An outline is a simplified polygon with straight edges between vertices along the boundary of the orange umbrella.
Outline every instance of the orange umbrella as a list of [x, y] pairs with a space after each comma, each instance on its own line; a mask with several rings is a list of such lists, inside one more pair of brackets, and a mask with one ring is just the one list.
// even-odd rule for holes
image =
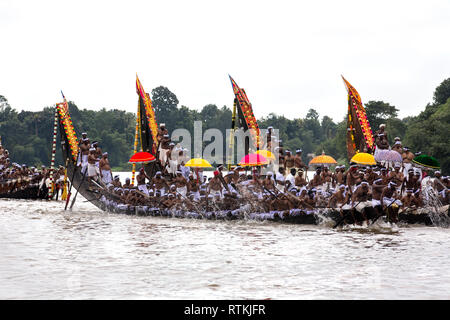
[[337, 164], [337, 161], [332, 157], [324, 154], [324, 152], [323, 151], [322, 155], [314, 157], [309, 163], [309, 165], [328, 165]]

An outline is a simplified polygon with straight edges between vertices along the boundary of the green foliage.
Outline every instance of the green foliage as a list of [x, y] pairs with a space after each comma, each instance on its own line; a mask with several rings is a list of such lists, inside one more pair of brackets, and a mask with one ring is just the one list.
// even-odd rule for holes
[[450, 97], [450, 78], [449, 78], [445, 80], [436, 88], [436, 89], [434, 93], [434, 103], [438, 105], [445, 104]]
[[450, 99], [446, 103], [432, 108], [433, 113], [430, 112], [430, 108], [428, 108], [417, 117], [410, 122], [404, 140], [404, 145], [411, 147], [416, 151], [420, 151], [425, 154], [432, 155], [440, 162], [442, 170], [447, 173], [450, 172], [450, 142], [449, 138], [450, 134]]
[[370, 124], [372, 129], [374, 132], [379, 129], [379, 125], [383, 123], [386, 124], [387, 120], [393, 118], [397, 117], [398, 110], [396, 107], [382, 101], [369, 101], [365, 106], [367, 118]]

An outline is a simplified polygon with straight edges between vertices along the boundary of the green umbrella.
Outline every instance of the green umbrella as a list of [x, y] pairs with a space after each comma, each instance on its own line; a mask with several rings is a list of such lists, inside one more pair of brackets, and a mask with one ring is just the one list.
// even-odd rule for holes
[[414, 163], [420, 166], [433, 169], [438, 169], [440, 168], [440, 164], [439, 163], [434, 157], [426, 155], [418, 155], [420, 156], [416, 156], [412, 161]]

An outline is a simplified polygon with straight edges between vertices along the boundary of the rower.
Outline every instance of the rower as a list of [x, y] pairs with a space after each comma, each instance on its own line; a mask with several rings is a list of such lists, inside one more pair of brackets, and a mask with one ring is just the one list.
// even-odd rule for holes
[[322, 185], [323, 181], [322, 182], [321, 171], [322, 171], [321, 167], [317, 167], [316, 170], [315, 174], [314, 174], [313, 178], [310, 182], [310, 186], [313, 188], [318, 187], [318, 186]]
[[[296, 154], [294, 158], [294, 165], [297, 170], [302, 170], [306, 171], [308, 168], [308, 166], [303, 163], [302, 158], [302, 149], [297, 149], [296, 152]], [[305, 180], [306, 178], [306, 172], [305, 174]]]
[[397, 192], [396, 189], [397, 185], [393, 182], [389, 182], [388, 186], [386, 186], [383, 190], [381, 197], [381, 205], [384, 212], [387, 208], [390, 214], [391, 219], [393, 222], [397, 222], [397, 217], [398, 207], [402, 205], [402, 203], [398, 198]]
[[327, 207], [336, 207], [340, 208], [348, 202], [349, 198], [349, 194], [345, 191], [345, 187], [347, 187], [343, 184], [341, 184], [338, 189], [329, 199]]
[[106, 152], [104, 153], [103, 154], [101, 159], [99, 162], [100, 175], [102, 179], [103, 182], [107, 185], [111, 183], [112, 181], [112, 173], [108, 158], [108, 153]]
[[125, 180], [125, 184], [122, 186], [125, 188], [131, 188], [133, 187], [130, 182], [130, 178], [126, 178]]
[[140, 191], [144, 193], [148, 196], [149, 194], [148, 189], [146, 184], [145, 179], [151, 180], [145, 172], [144, 168], [141, 168], [138, 175], [136, 177], [137, 182], [137, 186]]
[[283, 187], [285, 183], [284, 173], [285, 173], [284, 167], [279, 167], [278, 171], [276, 174], [275, 178], [275, 182], [276, 188], [280, 191], [282, 191]]
[[155, 192], [159, 192], [162, 197], [165, 195], [165, 187], [169, 188], [169, 187], [165, 179], [162, 178], [162, 174], [161, 171], [157, 171], [159, 172], [156, 172], [155, 176], [151, 181], [153, 186], [154, 184]]
[[123, 187], [122, 186], [122, 184], [121, 184], [119, 175], [115, 175], [117, 176], [114, 176], [114, 179], [112, 183], [114, 187], [119, 188]]
[[[289, 174], [287, 175], [291, 174], [291, 169], [294, 169], [295, 171], [294, 165], [295, 159], [290, 150], [286, 150], [286, 154], [284, 164], [285, 172]], [[294, 175], [295, 177], [295, 174]]]
[[200, 199], [199, 184], [195, 178], [194, 180], [194, 175], [191, 173], [190, 172], [189, 179], [187, 186], [188, 192], [192, 195], [193, 195], [195, 201], [199, 201]]
[[356, 165], [351, 165], [347, 174], [346, 179], [347, 184], [350, 193], [353, 193], [354, 187], [355, 186], [358, 179], [359, 179], [359, 175], [357, 171], [358, 166]]
[[91, 182], [93, 178], [96, 179], [99, 174], [98, 169], [96, 166], [96, 157], [95, 153], [96, 149], [95, 148], [91, 148], [90, 147], [87, 162], [88, 160], [87, 170], [88, 182]]
[[419, 203], [418, 199], [414, 197], [412, 188], [408, 188], [407, 190], [406, 188], [406, 195], [401, 198], [401, 201], [403, 205], [403, 208], [406, 209], [412, 208], [416, 209], [419, 207]]
[[88, 158], [90, 151], [90, 145], [89, 140], [90, 139], [86, 138], [82, 140], [82, 144], [80, 145], [81, 157], [81, 161], [82, 171], [80, 171], [84, 174], [88, 165]]
[[353, 208], [357, 211], [360, 212], [367, 223], [368, 226], [370, 224], [369, 223], [366, 211], [370, 208], [373, 208], [372, 203], [369, 199], [370, 195], [369, 187], [369, 183], [366, 181], [362, 181], [359, 185], [355, 190], [352, 196], [352, 202], [353, 204], [357, 203], [357, 205]]
[[175, 182], [177, 192], [178, 192], [184, 197], [186, 196], [187, 192], [187, 186], [188, 182], [187, 181], [183, 176], [181, 171], [176, 171], [176, 175]]
[[298, 187], [303, 187], [307, 185], [308, 184], [307, 182], [303, 176], [303, 169], [298, 169], [297, 174], [297, 176], [295, 178], [295, 186]]
[[209, 182], [207, 188], [207, 192], [208, 194], [211, 193], [215, 196], [218, 195], [221, 197], [219, 198], [223, 198], [222, 188], [222, 184], [220, 178], [218, 177], [220, 173], [218, 171], [214, 171], [214, 176]]
[[440, 171], [435, 171], [434, 176], [433, 187], [437, 192], [441, 192], [445, 187], [445, 186], [443, 183], [441, 173]]
[[285, 187], [285, 191], [289, 191], [293, 188], [295, 188], [295, 179], [296, 169], [291, 167], [290, 172], [286, 177]]

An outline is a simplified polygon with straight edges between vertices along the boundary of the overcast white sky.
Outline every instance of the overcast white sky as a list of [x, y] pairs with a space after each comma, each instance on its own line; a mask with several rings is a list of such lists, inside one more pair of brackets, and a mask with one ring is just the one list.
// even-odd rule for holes
[[327, 115], [338, 121], [346, 114], [347, 98], [341, 74], [358, 90], [364, 102], [371, 100], [383, 100], [399, 108], [401, 117], [418, 114], [432, 98], [434, 90], [443, 80], [450, 77], [450, 0], [370, 1], [250, 1], [246, 0], [208, 1], [122, 1], [54, 1], [42, 0], [36, 1], [0, 0], [0, 94], [6, 96], [12, 106], [19, 110], [39, 110], [61, 100], [60, 89], [81, 108], [98, 109], [102, 107], [123, 109], [132, 112], [136, 110], [135, 76], [137, 72], [147, 93], [160, 84], [166, 86], [177, 95], [181, 105], [199, 109], [209, 103], [232, 106], [233, 96], [228, 73], [246, 90], [258, 119], [272, 112], [291, 118], [304, 116], [311, 106], [322, 116]]

